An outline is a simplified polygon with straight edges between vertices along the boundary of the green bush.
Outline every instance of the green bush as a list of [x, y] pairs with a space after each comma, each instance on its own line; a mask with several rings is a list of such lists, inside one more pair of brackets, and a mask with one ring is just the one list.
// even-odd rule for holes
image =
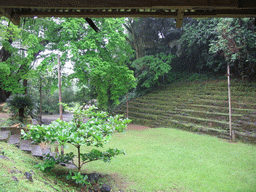
[[24, 95], [16, 94], [18, 95], [14, 95], [9, 98], [8, 97], [7, 103], [10, 108], [11, 112], [16, 116], [17, 116], [17, 113], [20, 121], [23, 122], [23, 118], [24, 118], [28, 115], [32, 115], [33, 113], [34, 102], [33, 102], [32, 98], [28, 95]]
[[[73, 120], [70, 122], [61, 121], [60, 119], [51, 123], [50, 125], [29, 125], [27, 134], [22, 129], [22, 134], [25, 139], [32, 139], [34, 143], [48, 142], [53, 143], [57, 141], [59, 145], [64, 145], [68, 143], [72, 144], [77, 148], [78, 152], [78, 164], [76, 165], [78, 172], [74, 176], [70, 175], [68, 178], [76, 181], [77, 183], [82, 184], [85, 182], [85, 178], [81, 176], [80, 171], [83, 165], [92, 161], [101, 160], [105, 162], [109, 162], [114, 156], [121, 154], [125, 154], [123, 150], [115, 149], [109, 149], [104, 152], [94, 149], [86, 153], [81, 153], [79, 148], [83, 145], [98, 147], [101, 147], [111, 139], [111, 135], [116, 131], [120, 132], [124, 130], [127, 126], [127, 124], [132, 120], [126, 119], [121, 119], [121, 115], [112, 116], [108, 116], [108, 113], [104, 112], [100, 112], [96, 111], [94, 106], [86, 110], [82, 110], [82, 106], [78, 105], [73, 109], [68, 108], [66, 104], [63, 105], [67, 107], [69, 111], [73, 111]], [[74, 164], [74, 155], [72, 151], [71, 153], [55, 158], [48, 156], [43, 164], [35, 165], [43, 171], [49, 170], [53, 168], [55, 164], [62, 162], [66, 162], [71, 160]], [[85, 123], [82, 122], [85, 117], [91, 118]]]

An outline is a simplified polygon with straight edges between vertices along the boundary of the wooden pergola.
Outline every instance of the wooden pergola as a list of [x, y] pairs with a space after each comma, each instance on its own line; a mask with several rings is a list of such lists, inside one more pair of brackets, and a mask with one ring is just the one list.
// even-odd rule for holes
[[204, 18], [211, 17], [256, 17], [256, 0], [0, 0], [0, 16], [8, 17], [14, 24], [18, 25], [20, 22], [20, 18], [25, 17], [53, 17], [99, 17], [145, 17], [168, 18], [176, 18], [177, 20], [176, 26], [181, 28], [184, 17]]

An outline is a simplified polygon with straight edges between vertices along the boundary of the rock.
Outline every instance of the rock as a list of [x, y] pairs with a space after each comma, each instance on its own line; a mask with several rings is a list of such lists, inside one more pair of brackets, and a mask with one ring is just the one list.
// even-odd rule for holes
[[32, 182], [33, 182], [32, 174], [28, 172], [24, 172], [26, 173], [24, 175], [26, 176], [26, 180], [27, 179]]
[[9, 137], [10, 133], [10, 131], [0, 131], [0, 141], [7, 141]]
[[110, 192], [111, 190], [111, 186], [110, 188], [107, 184], [103, 184], [103, 185], [100, 189], [101, 192]]
[[33, 170], [30, 170], [30, 172], [32, 175], [36, 175], [35, 174]]
[[14, 176], [12, 177], [14, 181], [18, 182], [18, 181], [17, 177]]
[[123, 190], [119, 190], [119, 192], [125, 192]]
[[36, 119], [32, 119], [32, 124], [34, 125], [38, 125], [39, 124], [37, 120]]
[[9, 158], [3, 155], [0, 155], [0, 159], [4, 159], [11, 160]]
[[87, 174], [88, 178], [87, 180], [90, 182], [92, 182], [97, 183], [100, 176], [99, 174], [95, 173], [90, 173], [92, 174]]
[[[17, 173], [21, 173], [21, 171], [20, 171], [15, 167], [11, 167], [16, 170], [14, 171]], [[12, 173], [14, 170], [11, 171], [11, 172]]]
[[65, 166], [69, 169], [77, 169], [77, 168], [73, 163], [71, 164], [65, 164]]

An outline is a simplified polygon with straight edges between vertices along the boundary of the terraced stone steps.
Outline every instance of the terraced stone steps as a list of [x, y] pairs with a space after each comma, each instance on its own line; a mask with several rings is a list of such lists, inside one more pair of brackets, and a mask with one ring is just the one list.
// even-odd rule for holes
[[[10, 144], [14, 145], [19, 148], [19, 149], [27, 152], [34, 156], [41, 158], [42, 158], [46, 155], [49, 154], [54, 157], [56, 156], [56, 153], [55, 152], [51, 152], [51, 147], [45, 144], [46, 143], [41, 143], [37, 145], [33, 144], [32, 141], [33, 140], [25, 140], [21, 139], [20, 128], [12, 127], [5, 127], [7, 128], [0, 127], [0, 142], [6, 142]], [[72, 164], [63, 164], [61, 165], [66, 166], [72, 169], [76, 169], [76, 166]]]
[[[136, 123], [153, 127], [169, 127], [174, 126], [193, 131], [207, 132], [206, 129], [211, 134], [221, 135], [225, 137], [229, 136], [229, 109], [228, 104], [227, 81], [210, 81], [212, 82], [194, 83], [188, 83], [184, 82], [156, 90], [149, 94], [133, 100], [129, 102], [129, 117]], [[249, 84], [238, 81], [232, 83], [231, 91], [232, 109], [232, 124], [233, 128], [240, 139], [256, 141], [256, 83], [251, 83]], [[126, 105], [120, 105], [116, 112], [126, 115]]]

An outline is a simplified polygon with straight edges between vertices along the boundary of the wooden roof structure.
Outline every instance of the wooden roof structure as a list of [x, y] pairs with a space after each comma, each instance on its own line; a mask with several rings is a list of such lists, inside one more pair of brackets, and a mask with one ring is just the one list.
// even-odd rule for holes
[[21, 17], [35, 17], [33, 16], [42, 17], [90, 17], [140, 17], [173, 18], [177, 19], [176, 27], [181, 27], [184, 16], [185, 17], [194, 17], [198, 18], [217, 17], [256, 17], [256, 0], [0, 0], [0, 16], [7, 16], [14, 24], [18, 25]]

